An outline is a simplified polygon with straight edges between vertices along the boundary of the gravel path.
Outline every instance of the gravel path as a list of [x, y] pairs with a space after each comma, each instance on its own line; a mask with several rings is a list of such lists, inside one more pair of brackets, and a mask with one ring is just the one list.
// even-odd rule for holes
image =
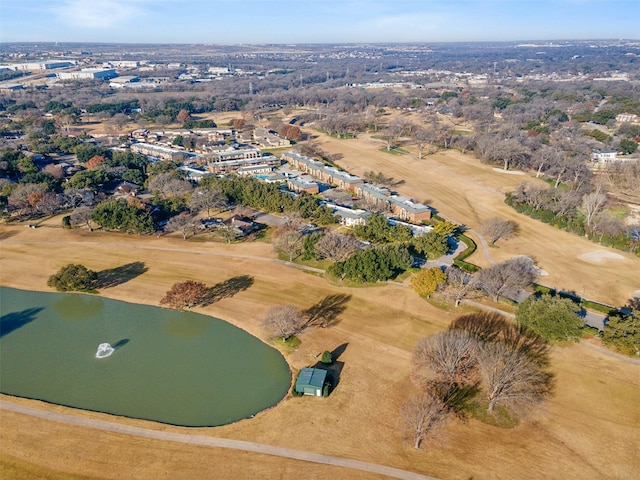
[[357, 470], [383, 475], [393, 478], [411, 480], [439, 480], [436, 478], [386, 466], [345, 458], [331, 456], [274, 446], [245, 441], [153, 430], [80, 417], [33, 408], [4, 401], [0, 401], [0, 408], [17, 413], [72, 425], [155, 440], [175, 442], [192, 445], [232, 449], [269, 455]]

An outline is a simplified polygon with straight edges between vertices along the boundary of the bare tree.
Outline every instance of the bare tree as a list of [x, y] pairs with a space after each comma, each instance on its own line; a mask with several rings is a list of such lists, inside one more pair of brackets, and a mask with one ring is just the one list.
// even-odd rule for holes
[[501, 263], [481, 270], [478, 274], [478, 281], [480, 288], [493, 298], [497, 302], [502, 294], [515, 291], [529, 286], [534, 280], [536, 276], [535, 264], [531, 258], [524, 256], [519, 256]]
[[447, 392], [459, 385], [469, 382], [473, 376], [476, 365], [475, 351], [477, 347], [477, 340], [467, 332], [462, 330], [448, 330], [431, 336], [420, 339], [413, 351], [412, 362], [414, 371], [413, 376], [421, 386], [427, 385], [431, 382], [443, 385], [446, 399]]
[[456, 266], [452, 266], [447, 268], [445, 272], [447, 275], [447, 282], [440, 291], [440, 294], [446, 298], [453, 300], [455, 302], [455, 306], [458, 307], [462, 301], [478, 289], [477, 278], [469, 274]]
[[75, 226], [82, 225], [86, 225], [89, 231], [92, 231], [91, 222], [91, 215], [93, 212], [93, 208], [88, 206], [79, 206], [73, 210], [70, 216], [70, 220], [71, 224]]
[[419, 449], [425, 440], [438, 438], [442, 433], [442, 428], [446, 422], [449, 416], [448, 410], [444, 403], [435, 395], [429, 392], [425, 392], [418, 396], [412, 397], [406, 404], [401, 407], [400, 413], [404, 428], [413, 438], [414, 448]]
[[290, 262], [302, 252], [304, 235], [297, 230], [286, 226], [278, 228], [274, 234], [272, 242], [275, 249], [283, 253], [288, 256]]
[[381, 136], [386, 142], [386, 147], [387, 151], [389, 151], [396, 146], [398, 139], [405, 134], [408, 123], [404, 118], [397, 117], [391, 121], [386, 129], [382, 132]]
[[262, 328], [274, 337], [279, 337], [284, 341], [299, 332], [302, 327], [304, 319], [300, 309], [292, 305], [285, 305], [281, 306], [275, 306], [268, 309], [262, 321]]
[[598, 184], [595, 191], [584, 195], [582, 199], [582, 204], [579, 210], [585, 217], [586, 224], [587, 228], [591, 228], [595, 217], [601, 211], [605, 204], [607, 199], [607, 195], [603, 190], [601, 184]]
[[514, 221], [502, 219], [498, 217], [493, 217], [483, 222], [480, 226], [482, 233], [488, 236], [490, 244], [494, 245], [499, 239], [507, 239], [512, 237], [518, 232], [518, 224]]
[[599, 241], [602, 242], [604, 235], [612, 236], [611, 237], [625, 233], [626, 226], [624, 222], [614, 217], [609, 212], [603, 212], [594, 219], [593, 230], [601, 235]]
[[153, 177], [149, 180], [148, 189], [151, 191], [158, 191], [166, 197], [174, 197], [183, 196], [193, 188], [189, 181], [176, 178], [171, 172], [164, 172], [166, 173], [161, 173]]
[[240, 234], [236, 227], [232, 225], [223, 223], [219, 225], [216, 229], [217, 232], [220, 236], [223, 239], [229, 244], [240, 236]]
[[190, 308], [202, 302], [206, 297], [209, 288], [204, 283], [192, 280], [189, 280], [175, 283], [160, 301], [160, 305], [167, 305], [172, 308], [180, 310], [184, 308]]
[[19, 214], [30, 213], [35, 210], [36, 205], [41, 199], [43, 197], [47, 187], [43, 184], [26, 183], [17, 186], [8, 197], [8, 205], [19, 212]]
[[419, 160], [423, 158], [423, 154], [428, 145], [432, 144], [434, 141], [434, 134], [430, 131], [423, 127], [419, 127], [414, 130], [411, 138], [412, 142], [418, 150], [418, 158]]
[[199, 187], [193, 191], [189, 203], [189, 209], [196, 210], [206, 209], [207, 213], [207, 217], [210, 217], [210, 211], [213, 209], [225, 209], [228, 205], [227, 197], [214, 186], [209, 186], [205, 187]]
[[316, 254], [321, 258], [327, 258], [333, 261], [343, 261], [357, 251], [361, 249], [363, 245], [359, 240], [352, 236], [342, 235], [334, 233], [327, 233], [320, 238], [316, 244], [315, 247]]
[[165, 227], [165, 231], [170, 232], [181, 232], [184, 241], [187, 237], [191, 232], [191, 234], [195, 233], [196, 224], [196, 220], [193, 216], [186, 212], [183, 212], [178, 215], [171, 217], [167, 222]]
[[525, 406], [537, 403], [552, 393], [553, 385], [553, 375], [545, 370], [536, 359], [530, 356], [522, 349], [514, 349], [511, 345], [501, 342], [484, 342], [479, 344], [478, 357], [479, 370], [485, 385], [488, 403], [488, 411], [492, 414], [496, 405], [501, 404], [512, 408]]
[[284, 212], [283, 217], [284, 219], [283, 230], [294, 230], [300, 232], [305, 228], [306, 222], [299, 211], [291, 210]]

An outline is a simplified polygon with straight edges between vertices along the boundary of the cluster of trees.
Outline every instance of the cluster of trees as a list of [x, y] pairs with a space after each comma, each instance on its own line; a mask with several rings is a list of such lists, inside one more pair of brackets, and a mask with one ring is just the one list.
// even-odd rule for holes
[[321, 224], [329, 224], [337, 222], [331, 209], [319, 204], [319, 200], [311, 195], [305, 194], [299, 195], [295, 198], [279, 189], [277, 185], [265, 183], [251, 177], [228, 176], [223, 178], [211, 177], [206, 178], [201, 181], [201, 186], [213, 186], [228, 197], [229, 202], [240, 205], [245, 205], [269, 212], [298, 212], [302, 218], [309, 219]]
[[435, 292], [458, 305], [465, 299], [482, 293], [487, 295], [497, 302], [500, 297], [508, 296], [512, 298], [516, 297], [518, 292], [531, 286], [537, 275], [537, 270], [532, 259], [526, 256], [519, 256], [483, 269], [472, 275], [455, 266], [447, 267], [444, 271], [437, 267], [421, 270], [412, 280], [411, 287], [421, 296], [428, 297]]
[[345, 260], [336, 262], [330, 266], [327, 270], [329, 274], [342, 280], [347, 279], [355, 282], [362, 283], [384, 281], [394, 278], [399, 274], [408, 269], [412, 264], [413, 259], [407, 247], [399, 244], [392, 245], [382, 245], [355, 252]]
[[96, 223], [100, 229], [113, 230], [120, 231], [124, 233], [149, 234], [155, 232], [155, 225], [152, 215], [141, 205], [129, 204], [126, 200], [118, 199], [109, 199], [98, 204], [91, 213], [90, 220]]
[[607, 195], [601, 185], [597, 185], [594, 189], [577, 190], [539, 187], [524, 181], [514, 192], [507, 194], [505, 202], [519, 212], [554, 226], [580, 235], [584, 235], [605, 245], [621, 249], [640, 253], [640, 244], [636, 238], [630, 234], [631, 228], [625, 225], [621, 219], [616, 217], [606, 209]]
[[499, 314], [491, 313], [478, 313], [458, 317], [446, 331], [421, 339], [414, 349], [412, 359], [412, 378], [419, 391], [401, 408], [401, 416], [404, 425], [412, 437], [415, 448], [419, 448], [425, 440], [440, 436], [444, 425], [455, 416], [465, 416], [484, 407], [489, 414], [498, 415], [503, 408], [512, 415], [522, 414], [552, 395], [555, 377], [548, 369], [550, 361], [548, 345], [544, 339], [527, 329], [512, 323]]
[[409, 242], [412, 237], [412, 232], [410, 227], [401, 224], [391, 225], [386, 216], [375, 212], [367, 221], [365, 225], [356, 225], [353, 229], [354, 235], [362, 240], [377, 243]]

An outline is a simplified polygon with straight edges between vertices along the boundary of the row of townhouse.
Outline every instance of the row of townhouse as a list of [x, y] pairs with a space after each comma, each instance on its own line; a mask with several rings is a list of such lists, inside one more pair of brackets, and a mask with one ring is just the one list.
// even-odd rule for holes
[[427, 206], [421, 203], [415, 202], [409, 198], [392, 193], [389, 189], [375, 186], [367, 183], [363, 183], [357, 187], [356, 193], [363, 198], [375, 204], [389, 209], [401, 220], [417, 223], [430, 220], [432, 215], [432, 210]]
[[[262, 173], [266, 173], [267, 169], [270, 171], [275, 167], [281, 165], [281, 160], [275, 156], [269, 155], [263, 156], [261, 151], [259, 156], [254, 156], [247, 153], [247, 157], [240, 157], [228, 155], [214, 159], [207, 159], [206, 165], [209, 172], [216, 174], [223, 174], [240, 171], [243, 174], [248, 171], [253, 171], [253, 175], [258, 170]], [[247, 167], [260, 167], [254, 169]]]
[[155, 144], [143, 143], [133, 143], [130, 148], [132, 152], [168, 161], [182, 161], [189, 156], [186, 151]]
[[[288, 162], [296, 169], [307, 173], [325, 183], [333, 185], [383, 207], [388, 208], [401, 220], [417, 223], [430, 220], [432, 215], [431, 209], [424, 204], [415, 202], [406, 197], [395, 194], [385, 188], [377, 187], [366, 182], [359, 177], [326, 165], [321, 162], [294, 152], [287, 152], [282, 155], [282, 159]], [[310, 185], [308, 189], [303, 185], [298, 185], [290, 179], [289, 184], [296, 190], [312, 193], [311, 189], [316, 188]]]
[[349, 192], [355, 193], [358, 186], [364, 183], [364, 180], [359, 177], [326, 165], [321, 162], [291, 151], [283, 154], [282, 159], [288, 162], [296, 169], [307, 173], [325, 183], [330, 184]]

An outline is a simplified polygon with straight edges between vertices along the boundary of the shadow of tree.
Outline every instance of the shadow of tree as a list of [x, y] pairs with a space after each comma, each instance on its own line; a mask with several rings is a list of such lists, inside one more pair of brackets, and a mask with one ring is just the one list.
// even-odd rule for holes
[[19, 312], [14, 312], [3, 315], [0, 319], [0, 338], [10, 333], [35, 320], [37, 315], [45, 308], [41, 307], [27, 309]]
[[322, 369], [327, 371], [327, 378], [329, 385], [329, 395], [336, 389], [340, 381], [341, 373], [344, 367], [345, 363], [337, 359], [343, 354], [349, 343], [343, 343], [331, 352], [332, 362], [331, 364], [326, 364], [319, 361], [312, 367], [315, 368]]
[[442, 400], [449, 411], [459, 418], [463, 420], [467, 419], [469, 415], [477, 405], [477, 402], [481, 392], [479, 381], [471, 385], [459, 384], [450, 385], [452, 384], [434, 382], [430, 387], [435, 395]]
[[17, 233], [17, 231], [13, 230], [9, 230], [1, 232], [0, 233], [0, 240], [4, 240], [16, 235]]
[[242, 291], [246, 290], [252, 286], [254, 282], [254, 278], [247, 275], [233, 277], [215, 285], [209, 288], [201, 303], [204, 306], [206, 306], [226, 298], [231, 297]]
[[304, 327], [315, 326], [319, 326], [323, 328], [335, 325], [339, 322], [338, 316], [346, 310], [346, 303], [351, 299], [351, 295], [344, 294], [329, 295], [316, 304], [301, 313], [306, 319]]
[[107, 288], [116, 286], [127, 282], [148, 271], [148, 269], [143, 262], [134, 262], [110, 269], [105, 270], [98, 272], [98, 277], [97, 288]]

